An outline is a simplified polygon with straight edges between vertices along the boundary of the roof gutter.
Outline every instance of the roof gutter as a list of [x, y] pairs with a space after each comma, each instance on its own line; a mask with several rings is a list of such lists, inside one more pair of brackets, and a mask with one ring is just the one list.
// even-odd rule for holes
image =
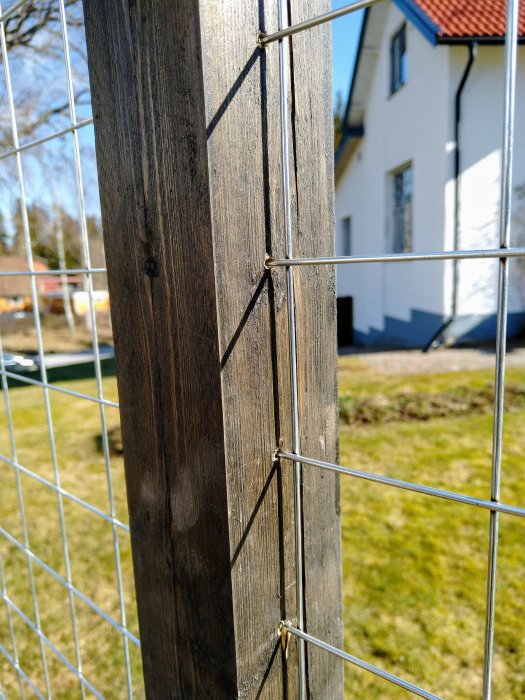
[[[469, 57], [460, 82], [455, 95], [454, 143], [455, 141], [454, 166], [454, 250], [459, 250], [460, 244], [460, 186], [461, 164], [461, 116], [462, 98], [464, 90], [477, 56], [478, 42], [472, 42], [468, 44], [469, 52]], [[458, 311], [459, 283], [459, 260], [453, 259], [452, 295], [451, 304], [451, 315], [432, 338], [424, 349], [425, 353], [432, 347], [437, 347], [451, 324], [456, 320]]]
[[[496, 46], [505, 44], [505, 36], [480, 36], [452, 37], [448, 36], [446, 37], [438, 36], [436, 40], [436, 45], [459, 45], [470, 46], [473, 42], [479, 45], [492, 45]], [[518, 44], [521, 45], [525, 44], [525, 36], [518, 36]]]

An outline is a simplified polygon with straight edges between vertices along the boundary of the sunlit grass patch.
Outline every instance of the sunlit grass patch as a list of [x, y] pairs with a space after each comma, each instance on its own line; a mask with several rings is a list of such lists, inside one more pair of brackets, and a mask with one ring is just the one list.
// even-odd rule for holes
[[[446, 698], [472, 699], [481, 697], [489, 512], [358, 480], [341, 477], [343, 545], [345, 645], [348, 651]], [[474, 415], [413, 422], [407, 421], [361, 426], [340, 425], [340, 463], [406, 480], [486, 498], [490, 497], [492, 438], [492, 415]], [[494, 697], [514, 699], [525, 697], [524, 667], [525, 599], [522, 592], [525, 578], [524, 521], [503, 515], [501, 525], [494, 669]], [[460, 386], [466, 389], [481, 387], [490, 380], [491, 372], [458, 373], [445, 375], [388, 377], [374, 372], [366, 388], [366, 370], [356, 368], [356, 392], [363, 396], [397, 394], [402, 391], [453, 392]], [[525, 467], [523, 458], [525, 437], [525, 411], [518, 410], [505, 416], [502, 499], [510, 504], [525, 504]], [[346, 690], [349, 698], [379, 699], [408, 697], [407, 693], [350, 666], [346, 668]], [[509, 381], [519, 384], [525, 373], [517, 370], [509, 372]], [[352, 394], [352, 378], [343, 374], [343, 390]]]
[[[341, 485], [344, 586], [345, 647], [347, 651], [450, 699], [470, 700], [480, 698], [489, 512], [342, 476]], [[492, 416], [488, 413], [358, 425], [340, 425], [340, 464], [485, 498], [489, 498], [492, 448]], [[525, 577], [524, 521], [502, 515], [496, 617], [494, 698], [525, 699], [525, 597], [522, 590]], [[100, 418], [98, 405], [52, 392], [50, 396], [56, 450], [63, 488], [109, 513], [105, 460], [100, 448]], [[111, 526], [64, 498], [73, 584], [118, 621], [119, 611]], [[386, 375], [368, 370], [358, 358], [342, 358], [340, 395], [364, 399], [381, 396], [388, 402], [404, 393], [428, 395], [479, 391], [493, 381], [492, 371], [418, 375]], [[122, 641], [119, 635], [82, 603], [76, 603], [84, 674], [109, 698], [126, 698]], [[9, 390], [19, 463], [53, 481], [53, 465], [41, 388], [22, 387]], [[32, 550], [64, 576], [65, 572], [56, 496], [28, 476], [21, 476]], [[44, 631], [73, 663], [75, 656], [67, 591], [36, 565], [34, 569]], [[505, 417], [502, 500], [519, 506], [525, 503], [524, 469], [525, 411], [516, 405]], [[0, 546], [4, 559], [9, 596], [30, 618], [34, 616], [25, 555], [2, 540]], [[347, 697], [358, 700], [378, 700], [410, 697], [403, 691], [347, 665], [346, 670]], [[13, 468], [3, 463], [0, 469], [2, 527], [22, 540]], [[21, 663], [43, 693], [44, 689], [39, 645], [20, 619], [14, 621]], [[81, 697], [77, 680], [47, 652], [54, 697], [66, 699]], [[129, 536], [119, 533], [129, 628], [137, 634]], [[112, 454], [111, 466], [117, 518], [128, 522], [122, 459]], [[7, 697], [19, 697], [16, 676], [0, 656], [0, 674]], [[142, 694], [140, 651], [131, 646], [132, 668], [137, 698]], [[81, 380], [65, 384], [69, 389], [96, 396], [94, 380]], [[5, 610], [0, 605], [0, 643], [11, 649]], [[10, 454], [5, 413], [0, 414], [1, 453]], [[525, 370], [508, 371], [508, 382], [519, 388], [525, 386]], [[105, 398], [117, 400], [115, 379], [104, 379]], [[105, 408], [109, 428], [118, 424], [118, 409]]]
[[[55, 392], [50, 392], [51, 415], [56, 456], [63, 488], [109, 515], [108, 483], [105, 460], [96, 440], [101, 430], [99, 405]], [[112, 525], [64, 497], [62, 501], [73, 584], [106, 613], [120, 623], [120, 613]], [[83, 602], [74, 598], [84, 676], [106, 697], [127, 698], [122, 637], [110, 624], [99, 617]], [[45, 479], [54, 482], [52, 451], [47, 430], [45, 407], [41, 388], [22, 387], [9, 390], [18, 462]], [[61, 528], [56, 494], [29, 476], [21, 475], [21, 481], [31, 550], [62, 577], [66, 576]], [[37, 564], [33, 566], [43, 631], [72, 664], [76, 664], [69, 597], [66, 589]], [[8, 596], [31, 620], [35, 619], [25, 554], [3, 539], [0, 544], [3, 558]], [[23, 535], [19, 514], [14, 468], [2, 462], [0, 470], [0, 491], [2, 495], [1, 526], [21, 542]], [[35, 635], [15, 616], [16, 641], [21, 664], [41, 692], [45, 691], [39, 645]], [[129, 536], [123, 530], [118, 535], [126, 602], [127, 626], [138, 637]], [[54, 698], [81, 698], [79, 682], [47, 649], [47, 656]], [[128, 521], [122, 457], [111, 456], [110, 470], [114, 491], [116, 515], [123, 523]], [[4, 658], [0, 657], [3, 688], [8, 697], [17, 697], [19, 693], [17, 682]], [[143, 695], [140, 653], [131, 649], [133, 679], [137, 698]], [[67, 383], [67, 389], [96, 396], [94, 379]], [[10, 455], [5, 412], [3, 402], [0, 420], [1, 452]], [[13, 652], [3, 608], [0, 619], [0, 643]], [[104, 383], [105, 398], [115, 401], [117, 397], [115, 378], [105, 378]], [[118, 410], [106, 407], [108, 425], [118, 424]]]

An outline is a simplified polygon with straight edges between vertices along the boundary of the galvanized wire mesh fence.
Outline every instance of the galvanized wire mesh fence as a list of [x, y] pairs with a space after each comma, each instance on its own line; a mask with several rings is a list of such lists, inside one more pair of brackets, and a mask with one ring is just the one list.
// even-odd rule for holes
[[[280, 55], [281, 106], [281, 150], [285, 216], [286, 259], [266, 261], [269, 268], [285, 267], [287, 278], [289, 322], [289, 349], [291, 368], [291, 382], [292, 446], [277, 451], [281, 458], [294, 464], [295, 484], [296, 574], [297, 588], [297, 627], [284, 620], [281, 627], [299, 639], [299, 696], [306, 698], [305, 642], [313, 644], [420, 697], [438, 700], [438, 696], [306, 633], [304, 623], [304, 562], [303, 558], [301, 484], [303, 466], [309, 466], [422, 494], [489, 510], [490, 514], [484, 661], [483, 672], [483, 699], [488, 700], [492, 695], [492, 677], [494, 646], [494, 617], [495, 611], [499, 512], [525, 518], [525, 509], [500, 503], [504, 400], [505, 360], [507, 336], [507, 316], [509, 284], [508, 259], [525, 255], [525, 248], [511, 248], [511, 199], [519, 0], [507, 0], [504, 101], [500, 216], [499, 220], [500, 244], [499, 249], [447, 251], [423, 254], [409, 253], [361, 257], [293, 258], [293, 219], [291, 207], [288, 130], [289, 118], [288, 107], [289, 37], [350, 12], [375, 4], [379, 0], [366, 0], [289, 27], [286, 0], [280, 0], [280, 26], [274, 34], [260, 34], [259, 41], [263, 48], [278, 40]], [[476, 499], [465, 495], [432, 488], [313, 459], [301, 453], [297, 369], [294, 271], [309, 265], [383, 263], [469, 259], [474, 258], [498, 258], [500, 262], [498, 288], [495, 390], [491, 488], [490, 499]]]
[[[510, 233], [518, 0], [508, 0], [505, 69], [504, 137], [502, 152], [500, 248], [356, 257], [294, 258], [289, 157], [289, 36], [373, 4], [379, 0], [365, 0], [290, 28], [287, 1], [279, 0], [280, 30], [258, 37], [261, 48], [279, 42], [280, 68], [282, 185], [284, 196], [286, 258], [267, 261], [267, 268], [286, 268], [288, 303], [292, 445], [277, 450], [281, 460], [294, 464], [297, 624], [282, 621], [283, 633], [294, 635], [299, 641], [299, 697], [306, 698], [306, 644], [312, 644], [418, 696], [436, 700], [437, 695], [331, 645], [305, 631], [304, 602], [303, 513], [301, 482], [304, 468], [316, 468], [486, 510], [490, 513], [483, 698], [491, 698], [499, 512], [525, 518], [525, 509], [500, 503], [501, 463], [509, 258], [525, 256], [525, 248], [511, 246]], [[6, 445], [0, 459], [13, 481], [10, 511], [0, 529], [0, 594], [4, 605], [0, 651], [10, 672], [0, 688], [2, 697], [14, 692], [50, 698], [57, 690], [57, 682], [71, 694], [100, 697], [117, 692], [131, 698], [140, 685], [140, 663], [132, 659], [140, 643], [128, 616], [134, 615], [129, 550], [127, 515], [119, 512], [111, 447], [108, 437], [108, 414], [118, 409], [114, 387], [105, 382], [93, 279], [105, 274], [105, 267], [92, 264], [81, 138], [93, 125], [90, 117], [80, 119], [72, 62], [68, 14], [75, 0], [51, 0], [45, 5], [56, 18], [61, 48], [52, 58], [63, 63], [67, 100], [60, 113], [66, 113], [70, 123], [21, 140], [14, 70], [10, 66], [12, 48], [6, 38], [7, 23], [36, 5], [30, 0], [21, 0], [0, 11], [0, 38], [11, 143], [0, 155], [0, 160], [13, 171], [18, 190], [19, 226], [26, 264], [23, 269], [0, 271], [0, 278], [28, 278], [40, 378], [10, 371], [0, 342], [0, 372], [3, 390]], [[499, 262], [496, 371], [491, 494], [485, 500], [314, 459], [301, 452], [294, 279], [302, 266], [458, 260], [495, 257]], [[68, 146], [78, 214], [80, 249], [79, 264], [44, 270], [37, 268], [30, 199], [27, 195], [28, 166], [23, 157], [57, 141]], [[91, 337], [94, 373], [92, 385], [53, 382], [48, 373], [38, 280], [56, 276], [66, 287], [68, 278], [81, 278], [87, 301], [86, 324]], [[72, 474], [72, 462], [63, 456], [61, 427], [65, 415], [77, 418], [77, 430], [68, 432], [77, 452], [85, 449], [83, 427], [86, 405], [96, 411], [102, 457], [98, 465], [82, 463], [80, 473]], [[23, 432], [21, 414], [30, 410], [15, 382], [26, 386], [35, 405], [38, 401], [43, 425], [36, 442], [46, 455], [27, 450], [17, 436]], [[90, 673], [91, 657], [99, 655], [99, 669], [117, 637], [121, 647], [117, 676], [109, 674], [106, 689]], [[33, 523], [34, 501], [45, 503], [46, 517], [57, 521], [42, 540]], [[112, 559], [112, 585], [100, 592], [100, 572]], [[101, 478], [105, 483], [105, 504], [96, 485]], [[35, 190], [45, 189], [47, 179], [40, 177]], [[103, 642], [102, 626], [115, 635]], [[96, 634], [90, 636], [90, 626], [96, 627]]]
[[[74, 0], [22, 0], [0, 10], [0, 44], [5, 81], [3, 91], [7, 148], [0, 154], [4, 179], [16, 190], [18, 250], [19, 269], [1, 270], [2, 278], [27, 280], [38, 370], [29, 375], [12, 371], [0, 339], [0, 371], [4, 403], [2, 455], [2, 512], [0, 558], [0, 588], [4, 615], [1, 626], [2, 695], [12, 698], [16, 686], [21, 697], [34, 694], [41, 699], [64, 693], [69, 697], [132, 697], [141, 687], [139, 640], [127, 618], [134, 613], [129, 537], [122, 473], [114, 468], [108, 436], [108, 410], [118, 422], [115, 382], [104, 378], [105, 355], [101, 355], [94, 279], [105, 284], [105, 268], [92, 265], [92, 245], [89, 229], [92, 213], [98, 206], [93, 157], [92, 117], [79, 118], [78, 113], [90, 110], [88, 99], [80, 106], [77, 80], [79, 69], [87, 83], [81, 2]], [[72, 284], [81, 285], [87, 305], [82, 323], [90, 341], [88, 380], [75, 384], [69, 381], [58, 384], [50, 377], [42, 313], [42, 281], [56, 289], [53, 279], [60, 280], [60, 295]], [[77, 265], [67, 265], [67, 255], [59, 256], [57, 269], [47, 270], [36, 264], [35, 243], [40, 233], [33, 218], [37, 199], [50, 205], [52, 225], [62, 228], [55, 203], [62, 207], [60, 216], [73, 220]], [[28, 119], [24, 85], [34, 61], [46, 62], [53, 81], [59, 82], [62, 101], [52, 102], [54, 85], [41, 86], [50, 93]], [[25, 416], [32, 411], [32, 437], [23, 429]], [[67, 441], [79, 441], [72, 454], [66, 448]], [[98, 673], [105, 663], [111, 667], [110, 673]], [[67, 429], [64, 416], [76, 417]], [[120, 638], [120, 655], [111, 651]], [[37, 444], [28, 451], [26, 436]], [[85, 422], [90, 425], [89, 433], [82, 432]], [[80, 354], [72, 362], [86, 362]], [[30, 47], [24, 56], [19, 56], [23, 47]], [[4, 340], [10, 342], [9, 327]], [[64, 306], [71, 301], [61, 296]], [[69, 374], [75, 378], [75, 364]], [[118, 479], [117, 495], [113, 484]]]

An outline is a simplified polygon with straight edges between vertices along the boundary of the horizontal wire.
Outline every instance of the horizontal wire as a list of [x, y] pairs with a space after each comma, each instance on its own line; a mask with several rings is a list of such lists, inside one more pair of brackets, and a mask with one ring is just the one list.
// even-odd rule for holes
[[27, 684], [40, 700], [46, 700], [44, 696], [40, 692], [28, 676], [21, 667], [16, 661], [9, 653], [1, 643], [0, 646], [0, 653], [6, 658], [8, 662], [17, 672]]
[[75, 275], [105, 273], [107, 272], [107, 268], [100, 267], [102, 268], [87, 268], [65, 269], [34, 270], [18, 271], [0, 271], [0, 277], [23, 277], [27, 276], [31, 277], [40, 276], [52, 276]]
[[[124, 627], [117, 622], [71, 584], [59, 575], [23, 545], [10, 536], [4, 530], [0, 529], [3, 535], [47, 572], [64, 587], [80, 599], [121, 634], [140, 647], [140, 641]], [[68, 661], [40, 631], [7, 597], [3, 596], [8, 604], [44, 642], [81, 682], [86, 687], [97, 697], [103, 697], [92, 684], [83, 677], [80, 668], [76, 669]], [[52, 134], [22, 145], [0, 154], [0, 161], [74, 132], [83, 127], [93, 123], [93, 119], [89, 119]], [[129, 532], [129, 528], [113, 518], [66, 492], [62, 489], [30, 472], [19, 465], [11, 463], [14, 468], [21, 472], [29, 475], [53, 490], [58, 492], [117, 526], [121, 527]], [[32, 277], [102, 273], [106, 272], [105, 268], [91, 269], [84, 268], [80, 269], [29, 271], [2, 274], [1, 277], [19, 277], [28, 276]], [[4, 372], [5, 376], [13, 378], [29, 384], [42, 386], [62, 393], [118, 408], [118, 404], [78, 393], [50, 385], [45, 382], [40, 382], [8, 372]], [[26, 0], [22, 0], [0, 17], [0, 21], [6, 19], [22, 6]]]
[[[84, 185], [78, 132], [74, 132], [72, 138], [77, 190], [77, 198], [80, 215], [80, 225], [82, 245], [82, 257], [84, 267], [92, 267], [87, 221]], [[88, 275], [85, 286], [88, 293], [89, 309], [89, 324], [91, 328], [92, 342], [95, 361], [95, 372], [98, 398], [103, 400], [103, 384], [99, 345], [95, 302], [92, 277]], [[59, 0], [64, 54], [67, 79], [71, 124], [77, 122], [73, 79], [73, 74], [67, 24], [65, 0]], [[104, 406], [99, 404], [99, 415], [102, 433], [102, 449], [104, 456], [107, 492], [111, 514], [115, 514], [113, 483], [111, 471], [110, 448], [108, 438], [106, 414]], [[127, 627], [119, 543], [117, 528], [113, 527], [113, 548], [117, 588], [119, 603], [120, 622], [123, 627]], [[128, 638], [122, 637], [126, 675], [127, 695], [130, 700], [133, 694], [133, 687]]]
[[[35, 386], [46, 388], [66, 395], [85, 400], [98, 404], [100, 404], [114, 408], [119, 408], [119, 403], [103, 399], [60, 387], [60, 386], [32, 379], [22, 374], [15, 373], [5, 370], [0, 370], [0, 374], [18, 381]], [[93, 362], [93, 360], [86, 360], [86, 362]]]
[[73, 132], [86, 126], [93, 124], [93, 119], [90, 118], [66, 128], [62, 130], [40, 138], [26, 144], [22, 144], [17, 147], [0, 154], [0, 161], [28, 150], [39, 146], [43, 144]]
[[[24, 171], [21, 154], [17, 153], [13, 158], [18, 181], [20, 209], [27, 265], [30, 269], [34, 269], [34, 260], [29, 219], [28, 200], [26, 196], [26, 185], [24, 177]], [[20, 145], [16, 116], [16, 109], [7, 49], [4, 24], [0, 24], [0, 38], [1, 50], [5, 71], [6, 93], [10, 116], [13, 147], [18, 149]], [[35, 278], [31, 276], [31, 294], [34, 324], [40, 364], [40, 372], [42, 381], [47, 382], [39, 304], [38, 291]], [[43, 396], [50, 452], [53, 469], [53, 474], [56, 485], [60, 487], [60, 476], [57, 455], [53, 421], [48, 389], [43, 388]], [[63, 558], [67, 581], [71, 583], [71, 571], [67, 532], [63, 508], [62, 496], [58, 493], [57, 504]], [[76, 659], [76, 666], [78, 673], [82, 674], [82, 666], [74, 597], [70, 590], [68, 597]], [[81, 686], [82, 699], [85, 700], [86, 696], [83, 683]]]
[[379, 2], [381, 0], [359, 0], [359, 1], [305, 21], [299, 23], [270, 34], [261, 32], [259, 36], [259, 44], [262, 48], [271, 43], [283, 38], [320, 25], [359, 10], [363, 9]]
[[297, 637], [322, 649], [327, 652], [340, 658], [389, 682], [405, 689], [420, 697], [430, 700], [442, 700], [442, 698], [398, 677], [383, 670], [367, 662], [345, 652], [323, 641], [284, 622], [283, 627], [290, 633]]
[[0, 528], [0, 534], [39, 566], [53, 577], [57, 582], [83, 602], [121, 634], [127, 637], [131, 642], [140, 648], [140, 640], [128, 630], [102, 609], [93, 601], [65, 579], [52, 568], [25, 546], [1, 527]]
[[414, 492], [485, 509], [491, 511], [495, 511], [519, 517], [525, 518], [525, 509], [504, 504], [494, 501], [482, 499], [404, 481], [351, 468], [344, 467], [331, 463], [318, 460], [301, 455], [279, 450], [276, 454], [281, 458], [297, 463], [306, 464], [337, 473]]
[[0, 461], [4, 462], [12, 467], [17, 471], [35, 480], [44, 486], [59, 494], [107, 522], [117, 527], [127, 533], [131, 532], [129, 526], [80, 498], [69, 492], [63, 488], [44, 478], [27, 468], [10, 459], [4, 455], [0, 454]]
[[0, 22], [4, 22], [8, 19], [20, 9], [28, 0], [19, 0], [2, 14], [0, 16]]
[[0, 596], [5, 602], [45, 644], [55, 655], [80, 681], [93, 695], [101, 700], [105, 699], [88, 680], [75, 667], [58, 649], [45, 634], [42, 633], [34, 624], [16, 605], [6, 594], [2, 593]]
[[334, 264], [338, 265], [343, 264], [377, 263], [388, 262], [408, 262], [467, 259], [501, 259], [525, 256], [525, 247], [501, 247], [502, 248], [420, 253], [404, 253], [373, 256], [339, 256], [304, 258], [282, 259], [275, 259], [268, 258], [265, 264], [266, 268], [279, 267], [326, 265]]

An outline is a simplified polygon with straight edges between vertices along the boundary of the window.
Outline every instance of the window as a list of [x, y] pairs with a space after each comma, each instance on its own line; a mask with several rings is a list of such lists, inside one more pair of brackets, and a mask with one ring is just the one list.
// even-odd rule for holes
[[351, 217], [346, 217], [342, 219], [341, 234], [341, 256], [351, 256]]
[[406, 83], [407, 77], [407, 64], [406, 41], [406, 24], [405, 23], [391, 39], [390, 56], [390, 91], [392, 95], [395, 92]]
[[392, 249], [394, 253], [405, 252], [410, 252], [412, 248], [412, 166], [409, 165], [393, 173], [392, 178], [393, 208], [393, 234]]

